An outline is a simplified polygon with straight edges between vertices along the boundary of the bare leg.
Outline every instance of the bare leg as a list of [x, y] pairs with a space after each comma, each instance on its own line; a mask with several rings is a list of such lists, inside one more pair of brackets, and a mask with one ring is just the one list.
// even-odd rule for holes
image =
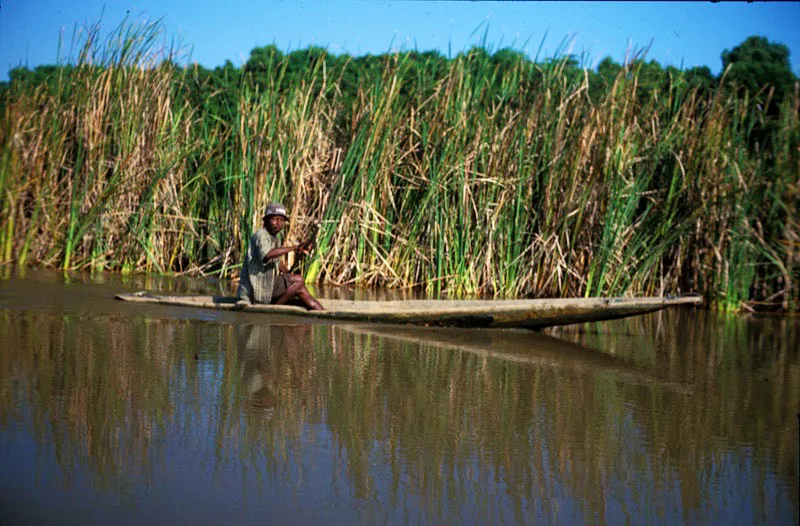
[[286, 291], [276, 300], [273, 303], [278, 305], [285, 304], [294, 297], [298, 298], [308, 310], [324, 310], [320, 303], [312, 296], [305, 286], [302, 276], [298, 275], [292, 275], [290, 278], [291, 282]]

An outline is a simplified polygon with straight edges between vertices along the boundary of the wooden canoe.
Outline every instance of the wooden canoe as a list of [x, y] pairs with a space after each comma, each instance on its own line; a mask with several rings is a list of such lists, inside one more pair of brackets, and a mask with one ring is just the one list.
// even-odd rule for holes
[[147, 292], [118, 294], [116, 298], [124, 301], [198, 308], [292, 315], [326, 320], [436, 326], [511, 328], [539, 329], [552, 326], [615, 319], [653, 312], [672, 306], [702, 304], [702, 298], [696, 296], [673, 298], [654, 297], [650, 298], [581, 298], [513, 300], [412, 300], [390, 301], [356, 301], [319, 299], [326, 311], [310, 311], [294, 306], [257, 304], [242, 306], [236, 305], [236, 299], [231, 297], [211, 296], [186, 296], [164, 295]]

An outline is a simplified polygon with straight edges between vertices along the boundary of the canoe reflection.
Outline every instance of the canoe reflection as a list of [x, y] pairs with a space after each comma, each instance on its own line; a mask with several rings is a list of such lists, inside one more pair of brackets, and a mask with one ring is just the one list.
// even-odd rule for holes
[[593, 375], [609, 375], [623, 380], [627, 383], [661, 387], [684, 393], [691, 392], [691, 387], [684, 382], [671, 380], [663, 374], [644, 368], [631, 360], [611, 355], [602, 351], [543, 334], [520, 330], [476, 330], [470, 331], [448, 328], [421, 328], [415, 327], [363, 325], [359, 326], [342, 326], [343, 330], [362, 335], [370, 335], [390, 340], [445, 350], [460, 351], [484, 357], [511, 362], [524, 363], [552, 369], [566, 369], [584, 372]]

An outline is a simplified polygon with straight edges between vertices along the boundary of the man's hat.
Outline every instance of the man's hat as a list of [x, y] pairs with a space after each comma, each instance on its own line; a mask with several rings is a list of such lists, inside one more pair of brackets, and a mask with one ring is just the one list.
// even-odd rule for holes
[[271, 203], [265, 208], [264, 218], [274, 215], [281, 216], [288, 220], [287, 210], [285, 206], [279, 203]]

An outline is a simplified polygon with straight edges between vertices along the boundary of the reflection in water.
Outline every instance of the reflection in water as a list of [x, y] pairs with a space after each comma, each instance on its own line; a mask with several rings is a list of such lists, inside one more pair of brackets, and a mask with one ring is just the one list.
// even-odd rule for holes
[[121, 507], [131, 523], [146, 519], [213, 520], [366, 523], [441, 522], [681, 522], [796, 523], [798, 517], [797, 424], [800, 390], [796, 322], [787, 319], [758, 322], [704, 313], [673, 312], [558, 332], [559, 340], [530, 333], [457, 331], [337, 325], [273, 324], [249, 316], [236, 323], [130, 316], [4, 309], [0, 315], [0, 466], [0, 521], [57, 520], [59, 515], [12, 505], [25, 499], [23, 470], [34, 473], [30, 485], [40, 501], [83, 502], [87, 519], [114, 517]]

